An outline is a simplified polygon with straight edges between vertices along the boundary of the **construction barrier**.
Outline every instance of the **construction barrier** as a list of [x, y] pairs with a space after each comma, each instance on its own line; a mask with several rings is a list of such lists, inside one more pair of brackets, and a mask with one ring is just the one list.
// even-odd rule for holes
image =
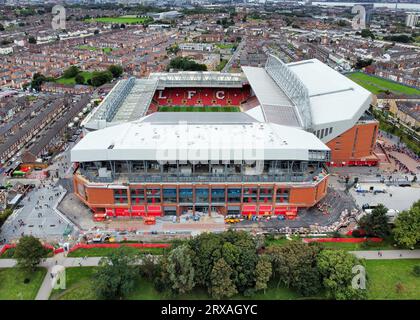
[[374, 237], [370, 238], [306, 238], [302, 240], [307, 243], [314, 242], [332, 242], [351, 243], [356, 243], [369, 242], [367, 241], [374, 242], [381, 242], [384, 240], [381, 238], [377, 238]]
[[107, 244], [99, 243], [101, 244], [77, 244], [70, 249], [69, 253], [74, 251], [78, 249], [82, 249], [101, 248], [118, 248], [122, 246], [125, 246], [137, 248], [167, 248], [171, 246], [171, 244], [165, 243], [125, 243], [121, 244], [117, 243]]

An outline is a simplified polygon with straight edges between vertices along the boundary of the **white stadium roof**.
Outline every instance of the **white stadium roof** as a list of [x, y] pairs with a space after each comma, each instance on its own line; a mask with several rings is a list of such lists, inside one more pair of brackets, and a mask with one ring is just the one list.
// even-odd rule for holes
[[190, 124], [176, 122], [176, 117], [182, 117], [181, 113], [165, 113], [165, 118], [160, 117], [154, 121], [146, 121], [152, 114], [137, 121], [130, 122], [88, 133], [71, 151], [71, 162], [122, 160], [187, 160], [191, 161], [206, 160], [307, 160], [314, 159], [308, 150], [319, 151], [324, 154], [329, 151], [328, 147], [312, 134], [303, 130], [275, 124], [253, 121], [251, 117], [244, 115], [239, 117], [233, 113], [215, 113], [214, 115], [201, 113], [194, 113], [195, 121]]

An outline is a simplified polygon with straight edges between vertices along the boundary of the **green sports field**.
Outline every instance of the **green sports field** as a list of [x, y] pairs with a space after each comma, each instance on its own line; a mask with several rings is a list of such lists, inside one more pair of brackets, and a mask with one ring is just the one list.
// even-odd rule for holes
[[229, 106], [225, 107], [211, 106], [198, 107], [194, 106], [186, 107], [188, 106], [162, 106], [164, 107], [159, 107], [158, 111], [161, 112], [239, 112], [241, 108], [237, 107]]
[[84, 21], [91, 22], [100, 22], [105, 23], [124, 24], [142, 24], [146, 22], [150, 22], [154, 20], [153, 19], [149, 17], [104, 17], [100, 18], [95, 18], [87, 19]]
[[346, 76], [374, 94], [378, 94], [384, 92], [389, 91], [396, 94], [415, 95], [420, 95], [420, 90], [400, 84], [391, 81], [383, 78], [379, 78], [372, 76], [366, 74], [361, 72], [357, 72], [346, 75]]

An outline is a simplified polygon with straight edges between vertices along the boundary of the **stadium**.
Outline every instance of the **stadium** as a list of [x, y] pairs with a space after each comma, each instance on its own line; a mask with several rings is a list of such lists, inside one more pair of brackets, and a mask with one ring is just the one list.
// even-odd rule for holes
[[146, 79], [131, 78], [119, 81], [105, 98], [83, 121], [84, 137], [71, 151], [71, 160], [75, 164], [74, 181], [75, 194], [92, 210], [94, 219], [100, 221], [110, 217], [178, 216], [188, 211], [241, 216], [282, 215], [293, 220], [300, 208], [315, 206], [327, 193], [329, 166], [376, 165], [378, 160], [373, 151], [379, 124], [368, 113], [372, 95], [366, 90], [316, 59], [286, 64], [271, 54], [264, 67], [242, 67], [243, 73], [189, 72], [153, 73]]

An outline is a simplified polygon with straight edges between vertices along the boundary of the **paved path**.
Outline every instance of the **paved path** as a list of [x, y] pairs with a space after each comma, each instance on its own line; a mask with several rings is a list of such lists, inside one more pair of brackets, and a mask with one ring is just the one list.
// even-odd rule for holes
[[[367, 260], [377, 260], [404, 259], [420, 259], [420, 250], [385, 250], [377, 251], [373, 250], [369, 251], [351, 251], [350, 253], [354, 254], [355, 255], [359, 258], [363, 258]], [[378, 252], [383, 255], [381, 257], [378, 253]]]
[[[48, 300], [52, 291], [51, 276], [52, 268], [56, 265], [61, 265], [65, 267], [79, 267], [98, 266], [101, 257], [74, 258], [66, 257], [61, 253], [52, 258], [48, 258], [41, 262], [39, 266], [47, 268], [47, 273], [43, 281], [35, 299], [38, 300]], [[420, 250], [385, 250], [379, 251], [383, 256], [379, 256], [377, 251], [350, 251], [359, 258], [363, 258], [369, 260], [376, 260], [405, 259], [420, 259]], [[16, 264], [16, 259], [0, 259], [0, 268], [13, 268]], [[136, 262], [141, 264], [141, 261]]]

